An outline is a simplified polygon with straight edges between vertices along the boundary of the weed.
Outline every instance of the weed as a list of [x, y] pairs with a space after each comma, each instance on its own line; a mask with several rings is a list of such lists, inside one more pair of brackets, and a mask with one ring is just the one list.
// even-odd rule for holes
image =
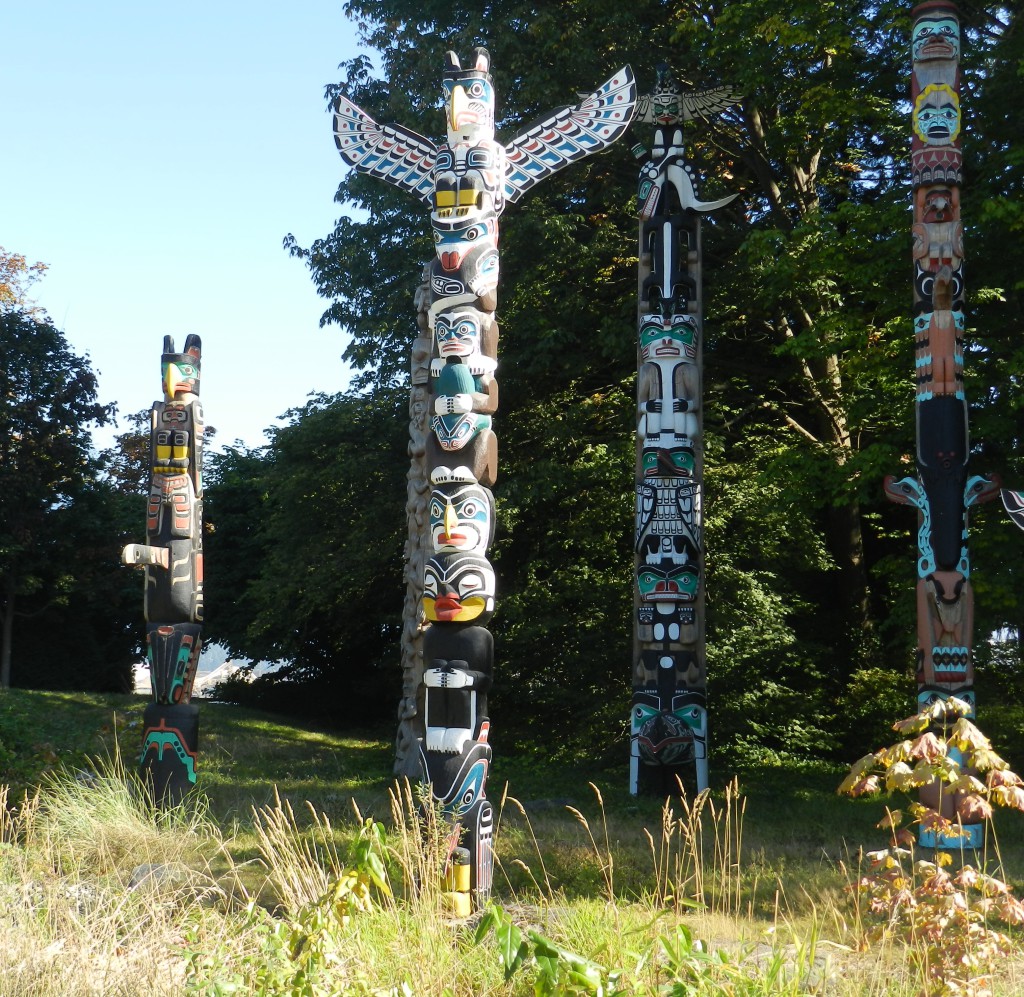
[[[988, 826], [983, 840], [995, 852], [994, 872], [985, 872], [990, 864], [983, 852], [979, 869], [964, 861], [970, 852], [962, 844], [956, 853], [960, 869], [954, 870], [953, 842], [965, 836], [961, 824], [941, 815], [942, 796], [960, 793], [960, 812], [969, 812], [974, 820], [990, 825], [994, 805], [1024, 810], [1024, 783], [992, 749], [990, 741], [967, 718], [971, 707], [952, 696], [893, 726], [905, 739], [862, 758], [853, 767], [838, 791], [856, 796], [887, 790], [906, 792], [937, 784], [936, 805], [931, 807], [912, 801], [905, 811], [888, 809], [879, 826], [889, 832], [890, 847], [866, 853], [867, 867], [859, 869], [854, 889], [867, 906], [865, 911], [858, 902], [855, 921], [862, 926], [861, 945], [895, 937], [905, 944], [918, 971], [924, 995], [982, 997], [991, 992], [991, 965], [1013, 954], [1012, 939], [992, 924], [1024, 924], [1024, 906], [1005, 882], [994, 830]], [[915, 857], [915, 824], [947, 847], [935, 850], [934, 860]]]

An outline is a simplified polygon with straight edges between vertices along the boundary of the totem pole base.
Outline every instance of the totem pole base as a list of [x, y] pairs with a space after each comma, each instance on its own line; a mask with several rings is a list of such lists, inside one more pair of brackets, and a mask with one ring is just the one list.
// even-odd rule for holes
[[923, 829], [919, 830], [918, 843], [920, 847], [948, 851], [979, 851], [983, 848], [984, 840], [984, 826], [980, 824], [963, 825], [954, 832], [946, 833]]
[[190, 705], [169, 705], [153, 703], [145, 709], [142, 750], [140, 761], [140, 775], [147, 784], [158, 807], [167, 808], [180, 804], [187, 794], [195, 788], [199, 725], [199, 706]]
[[669, 766], [660, 766], [640, 764], [636, 767], [635, 789], [633, 795], [668, 797], [691, 797], [707, 788], [708, 779], [706, 759], [693, 763]]

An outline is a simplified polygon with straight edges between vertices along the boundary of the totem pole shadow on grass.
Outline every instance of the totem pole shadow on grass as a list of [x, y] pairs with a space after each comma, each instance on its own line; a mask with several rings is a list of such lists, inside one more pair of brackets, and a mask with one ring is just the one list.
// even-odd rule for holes
[[145, 568], [145, 599], [146, 641], [153, 699], [144, 712], [140, 773], [159, 806], [175, 806], [195, 787], [200, 709], [189, 702], [202, 644], [203, 599], [202, 504], [202, 462], [203, 416], [199, 400], [201, 345], [198, 335], [187, 336], [182, 353], [176, 353], [172, 337], [165, 336], [161, 364], [164, 398], [151, 408], [150, 465], [151, 471], [146, 524], [146, 544], [128, 544], [123, 551], [124, 563]]
[[684, 157], [683, 123], [724, 109], [740, 100], [740, 95], [724, 87], [681, 93], [667, 64], [659, 64], [656, 90], [641, 100], [636, 121], [656, 125], [651, 151], [638, 143], [632, 150], [641, 163], [638, 200], [640, 212], [635, 564], [630, 771], [630, 793], [680, 794], [688, 784], [700, 791], [708, 788], [702, 513], [703, 467], [701, 380], [702, 376], [701, 215], [731, 202], [737, 194], [705, 203], [696, 195], [693, 174]]
[[[946, 0], [931, 0], [913, 9], [911, 97], [912, 101], [913, 269], [916, 387], [917, 477], [885, 478], [885, 492], [891, 500], [913, 506], [918, 511], [917, 650], [918, 711], [925, 714], [934, 703], [954, 696], [969, 706], [971, 720], [975, 715], [973, 643], [973, 599], [968, 542], [968, 507], [994, 498], [1000, 488], [997, 477], [969, 476], [968, 408], [963, 379], [965, 317], [963, 270], [964, 246], [959, 200], [962, 177], [960, 86], [960, 25], [957, 7]], [[964, 838], [922, 828], [918, 840], [924, 847], [979, 848], [983, 829], [970, 810], [968, 794], [959, 791], [942, 794], [938, 781], [921, 788], [921, 804], [936, 809], [943, 820], [962, 823]]]
[[416, 195], [429, 208], [436, 256], [424, 270], [425, 283], [416, 296], [419, 335], [412, 346], [411, 433], [408, 494], [407, 593], [402, 652], [404, 676], [396, 770], [407, 775], [414, 753], [422, 781], [430, 786], [430, 800], [449, 824], [447, 877], [457, 913], [483, 905], [491, 891], [493, 809], [485, 794], [491, 755], [487, 698], [493, 671], [493, 639], [486, 625], [494, 611], [495, 576], [486, 556], [494, 533], [494, 499], [490, 490], [497, 476], [497, 439], [491, 423], [498, 406], [497, 353], [498, 219], [504, 209], [546, 176], [614, 142], [626, 129], [635, 110], [636, 94], [631, 71], [626, 66], [578, 104], [555, 111], [504, 144], [494, 140], [495, 98], [488, 51], [479, 47], [465, 69], [454, 52], [447, 53], [442, 82], [446, 110], [447, 138], [440, 146], [399, 124], [378, 124], [344, 96], [336, 101], [334, 123], [337, 148], [347, 164]]

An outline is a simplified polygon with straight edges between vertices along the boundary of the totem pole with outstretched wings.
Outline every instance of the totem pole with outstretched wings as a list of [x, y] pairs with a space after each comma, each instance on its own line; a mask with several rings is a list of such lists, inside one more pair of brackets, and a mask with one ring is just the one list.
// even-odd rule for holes
[[[494, 500], [491, 490], [497, 474], [497, 442], [491, 420], [498, 407], [497, 352], [498, 219], [504, 209], [549, 175], [611, 144], [626, 130], [635, 111], [636, 92], [631, 71], [626, 66], [578, 104], [555, 111], [503, 144], [494, 139], [495, 97], [488, 51], [478, 47], [466, 69], [454, 53], [447, 53], [443, 77], [447, 137], [440, 146], [402, 125], [378, 123], [344, 96], [337, 99], [334, 120], [336, 144], [343, 159], [358, 170], [412, 193], [429, 209], [435, 247], [419, 302], [425, 326], [413, 347], [412, 453], [415, 473], [410, 471], [410, 525], [407, 558], [422, 561], [422, 571], [406, 573], [421, 610], [417, 621], [406, 621], [403, 651], [404, 697], [400, 710], [399, 753], [415, 737], [421, 777], [451, 827], [448, 900], [461, 915], [484, 903], [491, 888], [493, 809], [485, 794], [491, 755], [487, 698], [493, 671], [493, 639], [486, 625], [494, 611], [495, 575], [486, 555], [494, 534]], [[426, 516], [420, 498], [428, 495]], [[426, 521], [413, 527], [415, 515]]]

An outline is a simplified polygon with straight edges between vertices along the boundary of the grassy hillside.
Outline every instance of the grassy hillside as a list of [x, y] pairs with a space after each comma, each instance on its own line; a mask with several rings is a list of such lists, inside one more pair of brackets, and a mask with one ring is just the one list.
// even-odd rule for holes
[[[495, 900], [503, 910], [482, 942], [447, 918], [421, 867], [425, 850], [409, 819], [416, 806], [392, 782], [390, 731], [339, 733], [224, 704], [202, 704], [200, 742], [201, 805], [167, 819], [153, 816], [115, 768], [118, 757], [131, 771], [139, 745], [143, 697], [15, 691], [0, 693], [0, 781], [11, 787], [0, 852], [0, 894], [47, 896], [12, 919], [8, 951], [0, 956], [0, 994], [115, 993], [166, 993], [367, 994], [597, 993], [748, 994], [917, 994], [928, 971], [919, 949], [900, 947], [882, 931], [868, 948], [874, 921], [848, 888], [865, 865], [861, 850], [884, 847], [883, 801], [842, 799], [834, 792], [844, 773], [823, 765], [712, 773], [712, 796], [695, 807], [628, 797], [625, 767], [591, 771], [548, 765], [541, 756], [512, 758], [497, 749], [489, 794], [500, 807]], [[995, 821], [1010, 883], [1024, 878], [1024, 816], [1008, 811]], [[1019, 947], [1012, 940], [1013, 956], [999, 958], [995, 992], [1017, 994], [1024, 985]], [[149, 867], [185, 870], [172, 885], [141, 893], [132, 877]], [[390, 898], [373, 886], [373, 851], [378, 848], [395, 894]], [[1014, 744], [1022, 725], [1016, 711], [991, 711]], [[337, 901], [347, 871], [363, 872], [357, 900]], [[588, 956], [594, 969], [571, 975], [568, 951]], [[512, 938], [524, 965], [506, 981], [504, 967], [515, 965]], [[624, 989], [614, 991], [608, 973], [620, 968]], [[15, 803], [43, 783], [34, 803]], [[719, 951], [713, 966], [707, 963], [707, 948]]]

